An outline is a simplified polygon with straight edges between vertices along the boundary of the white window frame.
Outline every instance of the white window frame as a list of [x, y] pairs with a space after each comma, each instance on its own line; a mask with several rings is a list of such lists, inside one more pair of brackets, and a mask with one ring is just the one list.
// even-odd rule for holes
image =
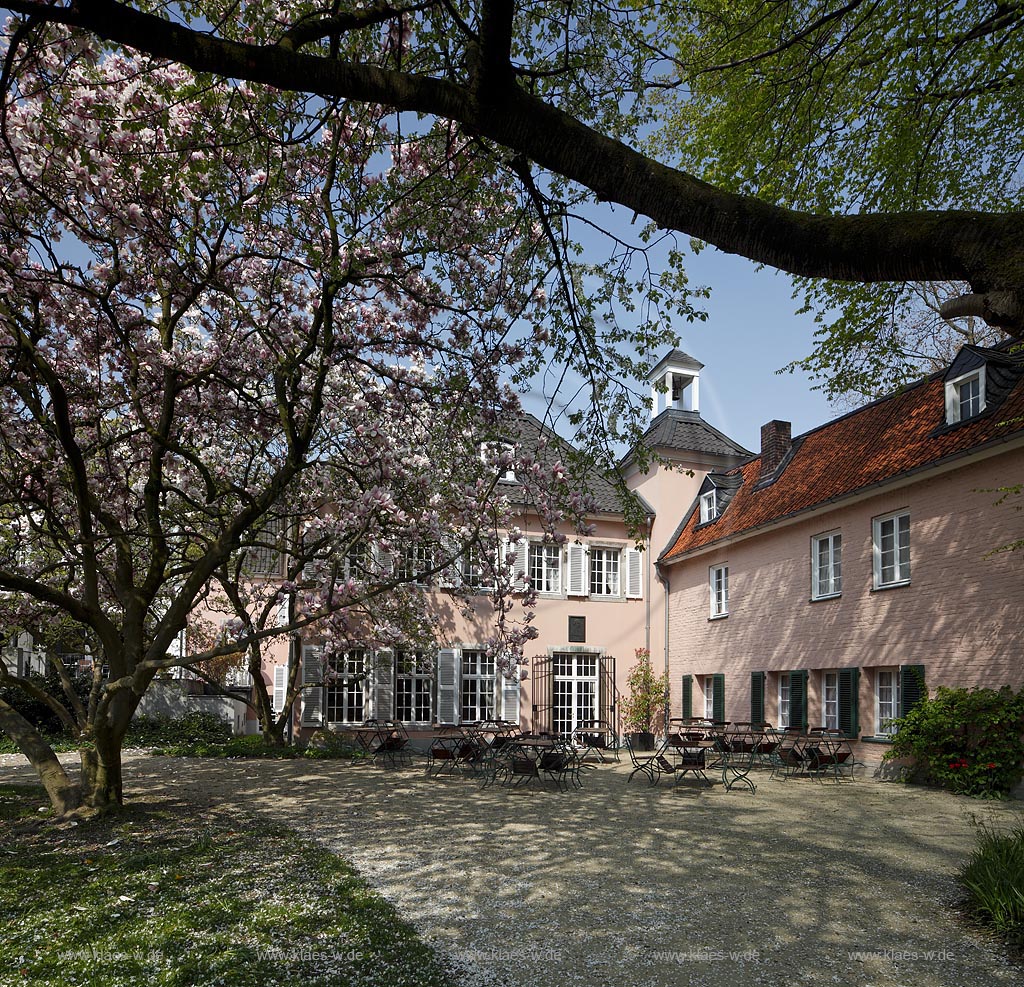
[[429, 573], [435, 566], [434, 549], [428, 545], [416, 544], [401, 546], [395, 561], [395, 576], [397, 580], [420, 586], [428, 586], [432, 578]]
[[829, 730], [839, 730], [839, 670], [823, 670], [821, 674], [821, 725]]
[[700, 495], [700, 522], [705, 523], [716, 519], [719, 515], [717, 500], [717, 490], [713, 487], [711, 490]]
[[489, 592], [494, 588], [493, 567], [489, 566], [485, 559], [485, 554], [479, 546], [473, 544], [467, 548], [460, 561], [459, 578], [462, 586], [480, 592]]
[[896, 732], [891, 725], [891, 721], [899, 718], [901, 706], [901, 688], [900, 673], [898, 667], [876, 668], [874, 676], [875, 724], [875, 735], [880, 737], [893, 736]]
[[[983, 366], [946, 382], [945, 387], [946, 409], [946, 419], [948, 424], [953, 424], [976, 417], [984, 411], [987, 405], [986, 398], [986, 378], [985, 367]], [[968, 409], [970, 413], [964, 414], [963, 386], [977, 382], [977, 398], [978, 406], [976, 410]]]
[[[872, 519], [873, 587], [877, 590], [907, 585], [911, 582], [910, 512], [906, 508]], [[904, 526], [906, 531], [905, 558], [900, 543], [900, 530]], [[885, 548], [885, 540], [892, 537], [892, 549]], [[891, 533], [886, 530], [891, 524]]]
[[710, 619], [720, 619], [729, 616], [729, 568], [727, 563], [709, 566], [709, 584], [710, 600], [709, 615]]
[[[811, 554], [812, 599], [817, 600], [837, 597], [841, 595], [842, 587], [842, 538], [841, 531], [836, 530], [812, 537]], [[826, 560], [823, 573], [821, 550], [826, 546]]]
[[[395, 717], [402, 722], [414, 724], [430, 724], [434, 718], [435, 708], [434, 691], [436, 672], [436, 664], [431, 657], [420, 651], [405, 652], [399, 651], [397, 654], [394, 696]], [[423, 717], [403, 717], [401, 708], [407, 698], [411, 713], [415, 713], [424, 711], [424, 698], [427, 716]], [[408, 692], [408, 697], [403, 696], [403, 692]]]
[[[488, 655], [484, 648], [463, 648], [461, 652], [461, 668], [458, 699], [460, 716], [460, 722], [471, 722], [494, 718], [497, 712], [496, 695], [497, 670], [494, 655]], [[467, 706], [469, 693], [473, 693], [473, 702]]]
[[536, 592], [543, 595], [560, 595], [562, 591], [562, 551], [560, 546], [537, 541], [531, 541], [528, 548], [527, 573], [531, 585]]
[[[368, 697], [368, 652], [363, 649], [353, 649], [334, 656], [328, 661], [324, 691], [324, 723], [357, 724], [367, 719]], [[349, 715], [356, 706], [355, 699], [358, 694], [359, 715]], [[341, 708], [341, 717], [331, 717], [331, 713]]]
[[604, 598], [621, 598], [622, 560], [621, 549], [605, 546], [590, 546], [589, 551], [589, 595]]
[[779, 673], [778, 686], [778, 726], [781, 728], [788, 727], [790, 723], [790, 701], [791, 697], [790, 688], [790, 676], [789, 672]]
[[702, 688], [704, 696], [704, 718], [710, 721], [714, 721], [714, 675], [706, 675], [702, 677]]

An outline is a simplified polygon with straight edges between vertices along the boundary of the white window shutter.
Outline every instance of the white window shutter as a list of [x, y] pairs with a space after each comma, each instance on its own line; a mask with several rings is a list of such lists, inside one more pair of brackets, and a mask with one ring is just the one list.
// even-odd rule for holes
[[288, 677], [288, 665], [274, 665], [273, 686], [273, 708], [276, 714], [280, 714], [283, 710], [286, 697]]
[[571, 596], [587, 596], [587, 559], [586, 548], [582, 543], [574, 542], [568, 545], [568, 561], [567, 594]]
[[290, 621], [290, 611], [291, 595], [285, 593], [278, 606], [276, 617], [276, 627], [284, 627], [288, 625]]
[[529, 541], [524, 538], [513, 543], [508, 540], [502, 541], [501, 556], [501, 567], [504, 568], [506, 561], [511, 553], [513, 544], [515, 548], [515, 559], [513, 565], [512, 577], [513, 591], [520, 592], [525, 590], [526, 580], [528, 576], [529, 554]]
[[459, 693], [460, 671], [459, 653], [454, 649], [438, 649], [437, 657], [438, 720], [446, 724], [459, 722]]
[[499, 676], [501, 683], [502, 719], [516, 724], [520, 723], [520, 683], [517, 667], [515, 676], [512, 680], [503, 676]]
[[954, 383], [946, 383], [945, 388], [946, 410], [946, 422], [951, 424], [959, 421], [959, 399], [956, 387]]
[[374, 546], [373, 554], [376, 562], [377, 570], [382, 580], [390, 579], [393, 575], [395, 570], [395, 556], [391, 553], [383, 549], [378, 546]]
[[373, 687], [373, 716], [379, 720], [389, 720], [394, 718], [394, 657], [391, 651], [382, 651], [374, 654], [372, 679]]
[[638, 599], [643, 597], [643, 551], [633, 548], [626, 548], [625, 553], [626, 583], [626, 597], [630, 599]]
[[300, 710], [300, 725], [305, 726], [321, 726], [323, 719], [323, 691], [322, 687], [323, 673], [322, 648], [318, 646], [305, 645], [302, 650], [302, 673], [301, 682], [303, 686]]

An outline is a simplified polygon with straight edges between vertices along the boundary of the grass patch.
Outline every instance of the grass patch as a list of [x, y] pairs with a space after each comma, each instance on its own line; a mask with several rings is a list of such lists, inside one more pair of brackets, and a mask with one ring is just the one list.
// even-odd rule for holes
[[982, 827], [974, 852], [960, 874], [960, 881], [968, 893], [968, 906], [978, 919], [992, 928], [1018, 949], [1024, 949], [1024, 826], [1002, 833]]
[[9, 822], [31, 818], [41, 818], [51, 814], [50, 803], [42, 785], [20, 784], [1, 784], [0, 789], [0, 821]]
[[24, 823], [0, 837], [0, 964], [9, 982], [58, 987], [133, 985], [140, 982], [177, 987], [199, 984], [245, 987], [335, 987], [339, 985], [389, 987], [449, 987], [453, 980], [434, 954], [381, 896], [373, 893], [344, 861], [281, 827], [222, 812], [195, 819], [195, 808], [167, 802], [129, 808], [122, 815], [69, 827]]

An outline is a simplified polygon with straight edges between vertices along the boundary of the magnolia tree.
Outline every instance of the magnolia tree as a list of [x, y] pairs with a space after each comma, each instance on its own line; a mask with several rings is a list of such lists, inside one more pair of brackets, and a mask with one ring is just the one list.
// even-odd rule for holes
[[[25, 15], [27, 28], [46, 22], [72, 24], [114, 43], [229, 77], [457, 121], [465, 133], [506, 150], [521, 176], [536, 172], [541, 189], [560, 198], [559, 216], [582, 200], [619, 203], [656, 224], [809, 280], [814, 305], [847, 301], [847, 293], [835, 283], [944, 282], [960, 286], [942, 314], [975, 317], [1018, 336], [1024, 333], [1024, 225], [1020, 210], [1021, 45], [1024, 10], [1002, 0], [860, 0], [775, 3], [764, 0], [709, 0], [700, 4], [531, 0], [274, 0], [92, 0], [5, 0], [4, 6]], [[859, 319], [885, 320], [906, 307], [899, 292], [854, 292], [848, 321], [835, 323], [830, 334], [857, 349], [875, 328]], [[361, 40], [386, 25], [394, 31], [388, 59], [368, 58]], [[810, 367], [831, 375], [842, 356], [822, 347]], [[670, 127], [657, 147], [649, 144], [661, 121]], [[891, 345], [877, 365], [887, 369]]]
[[[168, 63], [111, 50], [65, 28], [29, 33], [14, 23], [6, 40], [2, 115], [0, 300], [0, 625], [37, 626], [58, 615], [75, 626], [98, 659], [87, 699], [79, 699], [64, 671], [65, 695], [46, 699], [80, 741], [81, 773], [73, 779], [30, 723], [0, 700], [0, 725], [30, 758], [58, 811], [103, 810], [122, 800], [121, 745], [134, 711], [154, 676], [168, 668], [253, 649], [274, 635], [303, 631], [343, 644], [356, 626], [385, 638], [400, 633], [403, 604], [382, 602], [410, 578], [399, 566], [380, 567], [357, 577], [334, 560], [359, 544], [394, 554], [406, 544], [445, 546], [437, 564], [451, 565], [467, 545], [511, 522], [496, 480], [515, 464], [551, 530], [571, 511], [564, 468], [543, 469], [511, 447], [496, 459], [480, 455], [481, 443], [499, 441], [519, 405], [512, 383], [569, 352], [597, 367], [612, 359], [596, 333], [567, 339], [590, 315], [557, 286], [573, 282], [571, 265], [532, 194], [509, 195], [514, 166], [480, 151], [476, 140], [440, 123], [387, 120], [380, 109], [228, 83]], [[228, 600], [236, 621], [198, 652], [182, 653], [174, 645], [192, 613]], [[501, 603], [494, 649], [512, 656], [529, 630]], [[387, 29], [362, 39], [366, 59], [392, 50], [396, 39]], [[268, 551], [282, 553], [280, 571], [245, 563]], [[32, 688], [0, 663], [3, 684]], [[639, 333], [641, 350], [666, 341]]]

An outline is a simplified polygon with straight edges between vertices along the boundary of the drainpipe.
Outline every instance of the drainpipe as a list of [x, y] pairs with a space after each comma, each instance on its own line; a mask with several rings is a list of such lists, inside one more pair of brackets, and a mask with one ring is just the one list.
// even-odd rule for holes
[[670, 699], [669, 658], [669, 647], [670, 643], [669, 632], [670, 625], [669, 618], [669, 606], [670, 580], [660, 566], [656, 564], [655, 567], [659, 581], [664, 585], [664, 673], [666, 681], [664, 724], [666, 738], [669, 731], [669, 723], [671, 706]]
[[[653, 515], [647, 514], [647, 536], [646, 540], [648, 564], [648, 578], [646, 582], [647, 586], [653, 588], [652, 574], [654, 570], [654, 564], [652, 555]], [[649, 590], [645, 595], [646, 616], [645, 621], [645, 647], [649, 654], [651, 645], [651, 623], [652, 615], [651, 594]]]

